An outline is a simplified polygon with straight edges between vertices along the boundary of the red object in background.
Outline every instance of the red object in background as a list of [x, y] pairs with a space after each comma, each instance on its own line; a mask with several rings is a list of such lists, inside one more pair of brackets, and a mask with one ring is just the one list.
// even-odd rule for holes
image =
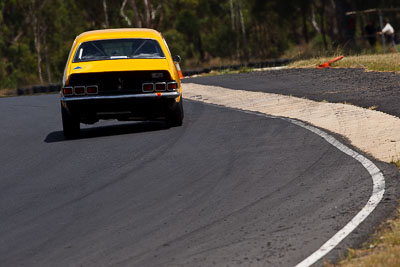
[[320, 69], [324, 68], [328, 68], [330, 67], [330, 63], [331, 64], [342, 59], [343, 57], [344, 59], [344, 56], [340, 56], [338, 57], [337, 57], [329, 61], [319, 65], [317, 68]]

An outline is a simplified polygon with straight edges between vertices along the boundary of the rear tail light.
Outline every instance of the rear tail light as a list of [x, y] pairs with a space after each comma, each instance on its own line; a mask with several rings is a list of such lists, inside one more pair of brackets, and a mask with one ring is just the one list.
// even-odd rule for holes
[[84, 95], [85, 93], [85, 87], [83, 86], [75, 86], [74, 89], [74, 94], [77, 95]]
[[166, 83], [164, 82], [158, 82], [160, 83], [156, 83], [155, 86], [155, 90], [158, 91], [165, 91], [166, 89]]
[[178, 83], [176, 82], [169, 82], [167, 86], [168, 91], [173, 91], [177, 89], [178, 89]]
[[92, 86], [87, 86], [86, 89], [87, 94], [98, 94], [98, 86], [94, 85], [90, 85]]
[[142, 86], [142, 91], [145, 92], [153, 92], [154, 90], [154, 84], [152, 83], [143, 83]]
[[64, 87], [63, 89], [63, 93], [66, 97], [68, 95], [72, 95], [73, 93], [73, 88], [71, 87]]

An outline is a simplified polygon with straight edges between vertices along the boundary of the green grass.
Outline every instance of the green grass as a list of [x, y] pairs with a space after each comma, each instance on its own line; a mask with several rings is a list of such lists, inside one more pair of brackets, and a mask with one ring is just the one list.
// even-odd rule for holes
[[251, 72], [255, 69], [247, 67], [246, 67], [241, 67], [241, 68], [237, 70], [229, 69], [218, 70], [214, 70], [209, 73], [201, 75], [202, 76], [209, 76], [222, 75], [231, 74], [246, 73]]

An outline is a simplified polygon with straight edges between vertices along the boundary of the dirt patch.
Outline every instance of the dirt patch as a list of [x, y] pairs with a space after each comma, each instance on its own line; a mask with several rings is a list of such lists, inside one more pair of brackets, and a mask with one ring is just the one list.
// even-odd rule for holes
[[18, 95], [16, 93], [16, 90], [10, 89], [3, 89], [1, 90], [0, 91], [0, 97], [5, 97], [14, 96]]

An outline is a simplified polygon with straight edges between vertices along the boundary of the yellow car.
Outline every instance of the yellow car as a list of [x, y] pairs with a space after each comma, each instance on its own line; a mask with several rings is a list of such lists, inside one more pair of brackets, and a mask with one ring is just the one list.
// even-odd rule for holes
[[142, 120], [165, 119], [168, 126], [178, 126], [182, 125], [184, 115], [183, 108], [181, 83], [176, 65], [181, 61], [179, 55], [172, 58], [166, 42], [159, 32], [149, 29], [111, 29], [85, 32], [78, 36], [73, 43], [65, 68], [61, 93], [61, 109], [64, 135], [68, 138], [77, 136], [80, 131], [80, 123], [93, 124], [101, 119], [134, 120]]

